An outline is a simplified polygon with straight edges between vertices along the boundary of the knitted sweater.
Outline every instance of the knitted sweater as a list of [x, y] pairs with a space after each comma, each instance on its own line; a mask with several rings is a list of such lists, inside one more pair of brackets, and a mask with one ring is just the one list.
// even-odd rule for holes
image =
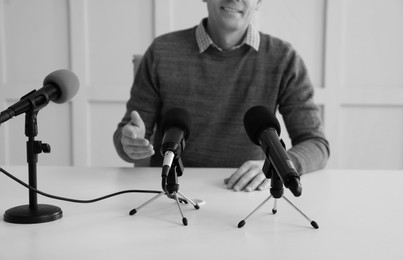
[[151, 159], [150, 166], [162, 166], [162, 157], [159, 151], [162, 137], [159, 127], [161, 116], [170, 109], [177, 107], [185, 109], [190, 113], [192, 121], [192, 132], [186, 143], [186, 148], [181, 157], [185, 167], [238, 167], [248, 160], [261, 160], [265, 158], [260, 147], [252, 143], [247, 136], [243, 124], [243, 118], [246, 111], [255, 105], [263, 105], [274, 113], [279, 109], [292, 142], [292, 147], [287, 151], [300, 174], [323, 168], [329, 156], [329, 147], [324, 135], [317, 106], [313, 102], [313, 88], [302, 60], [290, 45], [272, 36], [260, 33], [260, 47], [258, 52], [246, 45], [232, 51], [222, 52], [211, 46], [204, 52], [199, 54], [194, 28], [171, 33], [156, 38], [144, 55], [136, 75], [127, 104], [127, 110], [114, 135], [114, 143], [119, 155], [128, 162], [135, 162], [124, 153], [120, 140], [122, 127], [130, 120], [130, 111], [137, 110], [146, 124], [146, 139], [152, 136], [156, 153]]

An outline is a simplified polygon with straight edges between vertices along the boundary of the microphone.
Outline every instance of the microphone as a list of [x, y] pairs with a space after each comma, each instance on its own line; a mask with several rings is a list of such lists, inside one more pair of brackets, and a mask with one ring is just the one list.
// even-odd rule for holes
[[301, 195], [302, 191], [302, 187], [300, 183], [300, 177], [286, 151], [282, 141], [279, 137], [281, 131], [279, 122], [273, 114], [266, 108], [262, 106], [255, 106], [247, 111], [244, 117], [244, 126], [248, 136], [252, 142], [261, 147], [267, 158], [278, 174], [285, 187], [289, 188], [293, 195], [297, 197]]
[[68, 70], [62, 69], [61, 70], [57, 70], [51, 73], [45, 77], [42, 88], [38, 90], [34, 90], [30, 92], [24, 96], [16, 103], [0, 113], [0, 124], [14, 117], [31, 110], [38, 111], [47, 105], [51, 101], [61, 104], [69, 100], [76, 95], [79, 88], [79, 81], [77, 76], [72, 72]]
[[164, 156], [163, 165], [163, 173], [168, 174], [170, 168], [171, 168], [173, 160], [179, 158], [184, 150], [186, 145], [186, 140], [189, 138], [191, 130], [191, 121], [189, 113], [185, 110], [180, 108], [173, 108], [166, 113], [163, 117], [161, 124], [161, 131], [163, 134], [162, 144], [160, 150], [162, 156]]
[[[161, 143], [160, 152], [164, 157], [163, 161], [162, 174], [161, 173], [162, 180], [161, 184], [163, 191], [158, 195], [143, 204], [138, 208], [130, 211], [130, 215], [136, 214], [139, 209], [165, 194], [167, 197], [176, 201], [178, 207], [182, 217], [182, 223], [186, 226], [188, 225], [188, 221], [183, 214], [180, 203], [191, 204], [197, 209], [200, 208], [198, 204], [179, 191], [178, 176], [182, 176], [183, 172], [183, 165], [180, 157], [186, 146], [186, 140], [190, 137], [191, 120], [189, 114], [186, 110], [179, 108], [173, 108], [164, 114], [161, 121], [159, 130], [163, 136]], [[181, 197], [177, 197], [179, 193]]]

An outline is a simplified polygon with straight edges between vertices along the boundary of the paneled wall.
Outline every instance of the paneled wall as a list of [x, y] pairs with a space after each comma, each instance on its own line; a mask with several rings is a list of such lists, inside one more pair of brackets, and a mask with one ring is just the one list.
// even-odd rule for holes
[[[70, 69], [78, 75], [81, 84], [79, 92], [73, 100], [65, 104], [51, 104], [38, 113], [39, 133], [37, 139], [50, 144], [52, 148], [51, 154], [39, 154], [39, 165], [120, 166], [128, 165], [117, 156], [113, 148], [112, 135], [124, 111], [133, 77], [132, 56], [144, 52], [155, 36], [196, 25], [207, 15], [205, 3], [197, 0], [0, 0], [0, 108], [5, 109], [31, 90], [40, 88], [46, 75], [55, 70], [62, 68]], [[255, 22], [261, 31], [277, 36], [292, 43], [306, 63], [316, 90], [316, 101], [321, 107], [327, 135], [331, 143], [331, 158], [328, 168], [403, 169], [403, 47], [403, 0], [263, 0], [262, 8]], [[0, 125], [0, 165], [15, 164], [26, 164], [24, 125], [24, 115]]]

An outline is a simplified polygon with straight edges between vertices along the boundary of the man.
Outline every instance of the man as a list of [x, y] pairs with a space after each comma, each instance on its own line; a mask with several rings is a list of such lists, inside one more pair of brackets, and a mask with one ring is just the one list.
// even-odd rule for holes
[[[114, 141], [118, 154], [125, 160], [129, 162], [151, 157], [150, 166], [162, 166], [162, 157], [159, 152], [162, 136], [158, 127], [162, 114], [173, 108], [178, 107], [189, 111], [193, 123], [191, 135], [187, 141], [186, 149], [181, 157], [185, 167], [233, 167], [238, 169], [225, 181], [229, 189], [249, 191], [269, 189], [270, 184], [262, 172], [264, 157], [261, 148], [252, 143], [248, 138], [243, 128], [243, 117], [246, 111], [255, 105], [264, 105], [274, 114], [278, 108], [282, 115], [293, 145], [287, 152], [300, 174], [323, 168], [326, 164], [329, 154], [329, 145], [323, 133], [317, 106], [313, 102], [313, 89], [303, 62], [290, 45], [274, 37], [260, 33], [250, 23], [262, 4], [262, 0], [202, 0], [207, 4], [208, 16], [196, 27], [181, 31], [167, 34], [156, 38], [146, 52], [138, 69], [127, 106], [127, 110], [114, 135]], [[148, 140], [155, 134], [153, 144]]]

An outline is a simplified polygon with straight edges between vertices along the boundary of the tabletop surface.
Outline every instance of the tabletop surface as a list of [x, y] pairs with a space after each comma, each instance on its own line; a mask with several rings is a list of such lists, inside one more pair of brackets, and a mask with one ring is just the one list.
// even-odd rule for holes
[[[277, 200], [277, 214], [272, 214], [273, 198], [248, 219], [244, 227], [238, 229], [237, 224], [270, 196], [269, 191], [237, 192], [226, 189], [223, 179], [231, 174], [235, 169], [221, 169], [187, 168], [179, 179], [179, 191], [192, 199], [206, 202], [197, 210], [190, 205], [182, 205], [183, 213], [189, 222], [187, 226], [183, 225], [178, 207], [175, 201], [163, 195], [132, 216], [128, 213], [156, 195], [155, 194], [133, 193], [121, 195], [90, 204], [81, 204], [51, 199], [38, 195], [38, 203], [59, 206], [63, 212], [63, 218], [51, 222], [36, 224], [16, 224], [0, 221], [0, 259], [174, 259], [249, 259], [253, 257], [266, 257], [270, 259], [403, 259], [403, 188], [403, 171], [324, 170], [304, 175], [301, 179], [303, 190], [301, 197], [295, 197], [286, 189], [284, 195], [307, 216], [318, 223], [320, 229], [314, 229], [305, 218], [282, 198]], [[54, 195], [84, 200], [92, 199], [123, 190], [161, 190], [161, 173], [159, 168], [57, 167], [38, 167], [38, 189]], [[0, 180], [0, 210], [2, 214], [10, 208], [28, 203], [28, 190], [1, 173]], [[9, 166], [3, 168], [22, 180], [27, 181], [27, 166]]]

